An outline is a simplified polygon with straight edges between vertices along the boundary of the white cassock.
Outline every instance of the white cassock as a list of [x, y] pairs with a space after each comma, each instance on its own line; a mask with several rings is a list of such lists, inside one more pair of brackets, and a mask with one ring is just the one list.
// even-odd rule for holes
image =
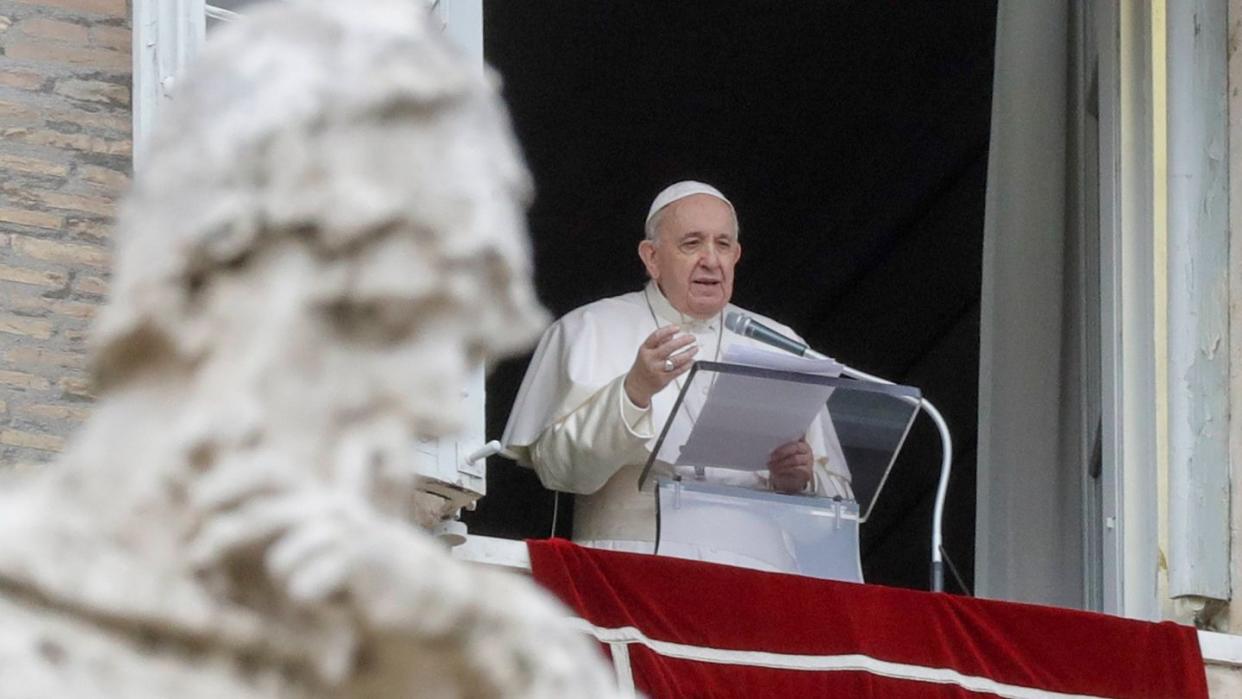
[[[703, 321], [679, 313], [667, 300], [652, 281], [643, 290], [597, 301], [567, 313], [545, 331], [528, 368], [502, 439], [508, 456], [535, 470], [546, 488], [579, 494], [575, 501], [574, 537], [580, 544], [651, 553], [656, 532], [655, 499], [651, 492], [639, 492], [637, 483], [659, 432], [670, 413], [685, 377], [675, 380], [654, 396], [648, 409], [639, 409], [629, 399], [622, 384], [641, 343], [659, 327], [675, 324], [695, 336], [699, 349], [696, 360], [717, 360], [730, 343], [759, 344], [721, 327], [722, 316]], [[813, 491], [820, 496], [851, 498], [848, 468], [827, 416], [815, 420], [806, 436], [815, 456]], [[767, 490], [767, 472], [708, 469], [707, 481]], [[786, 326], [751, 313], [764, 324], [796, 338]]]

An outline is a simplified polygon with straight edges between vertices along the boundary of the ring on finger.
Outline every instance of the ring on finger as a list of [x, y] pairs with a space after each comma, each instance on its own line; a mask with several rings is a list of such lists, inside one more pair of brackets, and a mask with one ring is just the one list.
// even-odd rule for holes
[[672, 372], [675, 368], [675, 364], [671, 358], [666, 358], [663, 364], [663, 370], [666, 372]]

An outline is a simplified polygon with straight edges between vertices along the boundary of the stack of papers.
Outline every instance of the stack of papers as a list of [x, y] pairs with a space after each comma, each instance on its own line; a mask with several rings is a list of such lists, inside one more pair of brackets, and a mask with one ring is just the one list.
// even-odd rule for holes
[[[813, 420], [823, 410], [834, 388], [820, 384], [723, 373], [700, 377], [696, 381], [711, 380], [712, 384], [676, 460], [676, 465], [751, 470], [765, 470], [769, 455], [778, 447], [804, 437]], [[733, 345], [727, 348], [723, 357], [724, 362], [776, 370], [839, 377], [842, 368], [840, 363], [830, 359], [811, 359], [750, 347]]]

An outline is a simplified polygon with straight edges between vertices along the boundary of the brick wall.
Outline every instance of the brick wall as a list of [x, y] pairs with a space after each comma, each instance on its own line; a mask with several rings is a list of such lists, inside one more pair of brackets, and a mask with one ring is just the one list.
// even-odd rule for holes
[[128, 184], [131, 164], [131, 86], [130, 9], [126, 0], [0, 0], [0, 215], [0, 467], [39, 463], [50, 459], [89, 411], [91, 396], [85, 368], [84, 341], [93, 313], [107, 292], [110, 237], [115, 201]]

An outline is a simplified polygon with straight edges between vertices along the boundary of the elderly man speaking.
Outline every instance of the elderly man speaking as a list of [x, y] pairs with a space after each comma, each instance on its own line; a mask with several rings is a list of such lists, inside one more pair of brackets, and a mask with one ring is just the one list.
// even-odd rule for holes
[[[545, 331], [527, 371], [503, 438], [508, 455], [535, 470], [546, 488], [577, 494], [573, 536], [580, 544], [651, 553], [656, 532], [655, 498], [638, 490], [637, 481], [658, 433], [673, 408], [684, 375], [696, 359], [719, 360], [726, 345], [755, 342], [725, 329], [723, 319], [732, 294], [735, 268], [741, 256], [737, 218], [732, 204], [714, 186], [685, 180], [666, 188], [653, 200], [638, 253], [650, 278], [644, 289], [591, 303], [568, 313]], [[849, 497], [849, 476], [835, 442], [817, 420], [807, 437], [784, 445], [772, 452], [764, 471], [717, 473], [715, 477], [736, 485], [793, 493]], [[761, 321], [791, 335], [787, 327], [757, 315]]]

